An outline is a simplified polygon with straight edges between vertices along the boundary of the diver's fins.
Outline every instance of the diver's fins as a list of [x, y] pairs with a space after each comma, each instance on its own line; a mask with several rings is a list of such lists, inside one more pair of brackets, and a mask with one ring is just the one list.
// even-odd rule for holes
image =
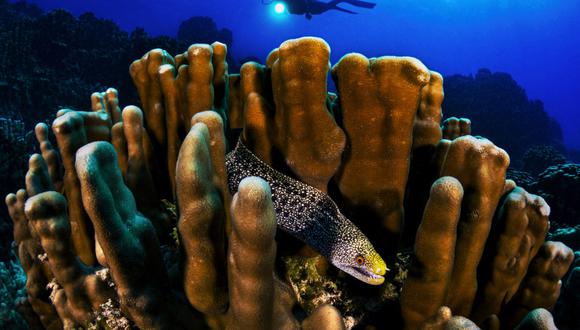
[[377, 3], [373, 3], [359, 0], [336, 0], [331, 2], [331, 3], [338, 4], [343, 3], [347, 3], [353, 6], [364, 8], [368, 8], [371, 9], [375, 7]]
[[332, 9], [347, 13], [353, 14], [357, 14], [359, 13], [355, 12], [339, 7], [337, 6], [333, 8]]

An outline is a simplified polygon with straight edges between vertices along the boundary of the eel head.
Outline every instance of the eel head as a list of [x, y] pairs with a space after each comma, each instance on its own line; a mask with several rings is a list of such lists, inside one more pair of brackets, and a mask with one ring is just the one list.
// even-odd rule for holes
[[362, 234], [349, 237], [349, 242], [353, 242], [353, 238], [355, 244], [340, 245], [335, 247], [335, 249], [331, 254], [330, 259], [332, 264], [341, 270], [354, 277], [366, 283], [373, 285], [381, 285], [385, 280], [384, 276], [389, 270], [385, 262], [382, 258], [376, 251], [368, 239]]

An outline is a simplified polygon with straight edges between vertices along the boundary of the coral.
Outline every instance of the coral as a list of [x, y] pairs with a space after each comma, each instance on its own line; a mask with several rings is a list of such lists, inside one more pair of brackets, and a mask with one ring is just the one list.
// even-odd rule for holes
[[[567, 275], [562, 282], [562, 293], [557, 303], [557, 308], [554, 317], [559, 328], [563, 330], [572, 329], [578, 329], [580, 326], [580, 319], [577, 314], [580, 307], [580, 252], [576, 251], [575, 256], [575, 260]], [[580, 241], [576, 237], [576, 244]]]
[[12, 260], [7, 262], [0, 262], [0, 328], [5, 329], [16, 329], [25, 328], [25, 323], [18, 311], [17, 300], [26, 297], [25, 287], [26, 279], [23, 270], [17, 262]]
[[552, 210], [552, 218], [557, 227], [568, 226], [572, 227], [580, 224], [580, 213], [577, 206], [580, 205], [580, 164], [575, 164], [569, 163], [552, 166], [548, 168], [538, 176], [537, 181], [531, 189], [537, 194], [543, 196], [550, 205]]
[[[0, 114], [5, 115], [20, 112], [27, 128], [53, 115], [60, 108], [65, 107], [83, 110], [87, 105], [86, 95], [96, 90], [102, 90], [114, 85], [129, 104], [138, 104], [138, 98], [130, 78], [126, 73], [126, 64], [153, 48], [162, 48], [174, 53], [187, 47], [190, 43], [165, 36], [153, 37], [149, 35], [142, 29], [138, 28], [130, 33], [123, 31], [112, 21], [98, 18], [88, 12], [77, 17], [63, 10], [44, 12], [37, 7], [24, 1], [12, 2], [1, 1], [0, 10], [0, 59], [0, 97], [5, 101], [0, 104]], [[209, 35], [210, 40], [220, 40], [228, 34], [224, 32], [220, 35]]]
[[530, 312], [534, 309], [539, 307], [552, 310], [560, 294], [561, 280], [568, 270], [573, 260], [574, 255], [571, 249], [559, 242], [552, 242], [548, 241], [542, 246], [537, 255], [530, 263], [529, 270], [512, 300], [508, 302], [501, 312], [499, 316], [506, 319], [505, 326], [509, 327], [514, 327]]
[[471, 121], [466, 118], [461, 118], [451, 117], [443, 120], [442, 130], [443, 138], [447, 139], [452, 140], [461, 136], [471, 135]]
[[[26, 163], [26, 156], [29, 145], [29, 138], [30, 132], [27, 132], [23, 121], [21, 120], [0, 116], [0, 171], [2, 178], [2, 184], [0, 188], [0, 194], [4, 196], [8, 193], [17, 189], [21, 184], [21, 180], [25, 173]], [[8, 215], [4, 208], [0, 212], [0, 261], [7, 261], [10, 257], [10, 247], [12, 227], [8, 219]]]
[[507, 171], [506, 176], [506, 178], [512, 180], [519, 186], [529, 191], [532, 191], [531, 188], [535, 183], [536, 181], [536, 177], [527, 172], [514, 169], [510, 167]]
[[[415, 115], [420, 99], [422, 88], [430, 82], [430, 72], [421, 62], [412, 58], [383, 57], [370, 60], [361, 55], [351, 54], [343, 57], [333, 68], [333, 76], [340, 98], [342, 125], [348, 140], [338, 172], [334, 179], [339, 193], [339, 205], [343, 207], [346, 215], [367, 232], [374, 234], [370, 238], [381, 242], [378, 247], [379, 253], [392, 252], [398, 236], [402, 230], [404, 193], [410, 166], [409, 158], [412, 145], [409, 141], [413, 135]], [[359, 104], [367, 104], [362, 108]]]
[[396, 309], [400, 295], [401, 288], [406, 278], [409, 255], [399, 254], [395, 263], [391, 267], [392, 276], [379, 291], [365, 290], [358, 286], [353, 286], [350, 280], [346, 275], [338, 273], [332, 269], [327, 269], [326, 263], [321, 256], [310, 257], [298, 256], [288, 256], [282, 258], [286, 275], [297, 297], [299, 303], [308, 314], [324, 304], [331, 304], [340, 310], [347, 329], [359, 324], [367, 324], [367, 318], [383, 309], [387, 305]]
[[[572, 261], [572, 251], [561, 243], [544, 242], [550, 209], [542, 198], [529, 193], [505, 178], [510, 157], [488, 139], [467, 135], [441, 140], [442, 77], [415, 59], [404, 57], [367, 58], [359, 54], [347, 54], [332, 69], [329, 64], [330, 47], [320, 38], [304, 38], [286, 41], [269, 54], [266, 64], [246, 63], [238, 75], [228, 75], [227, 47], [220, 43], [191, 45], [186, 52], [173, 56], [161, 49], [152, 50], [133, 63], [130, 70], [144, 110], [129, 105], [121, 111], [116, 90], [92, 94], [92, 112], [60, 110], [52, 126], [60, 154], [50, 143], [48, 127], [39, 124], [35, 130], [41, 153], [30, 157], [25, 189], [5, 198], [14, 224], [14, 235], [27, 280], [29, 305], [47, 328], [114, 324], [143, 328], [336, 329], [359, 326], [449, 329], [488, 324], [514, 328], [523, 318], [548, 321], [551, 315], [535, 308], [552, 309], [560, 292], [559, 283]], [[277, 171], [329, 194], [381, 251], [396, 270], [387, 276], [384, 286], [370, 287], [351, 279], [294, 238], [276, 231], [276, 213], [269, 184], [259, 177], [242, 179], [236, 193], [229, 194], [225, 155], [236, 143], [232, 129], [241, 129], [240, 138], [250, 151]], [[326, 77], [330, 70], [338, 88], [337, 95], [328, 93]], [[397, 249], [403, 232], [403, 249]], [[179, 244], [173, 242], [176, 227]], [[170, 211], [175, 202], [175, 217]]]
[[[80, 189], [81, 204], [94, 228], [101, 256], [98, 261], [110, 270], [113, 287], [102, 277], [102, 266], [83, 265], [76, 257], [71, 234], [71, 220], [67, 214], [67, 200], [54, 190], [46, 162], [38, 153], [32, 156], [27, 177], [27, 192], [9, 196], [7, 200], [18, 229], [15, 237], [21, 237], [28, 226], [24, 227], [26, 221], [34, 229], [26, 243], [23, 239], [17, 239], [23, 249], [25, 243], [38, 249], [38, 241], [47, 255], [48, 266], [57, 284], [52, 286], [50, 298], [66, 328], [103, 322], [119, 321], [124, 315], [141, 328], [161, 328], [166, 327], [195, 328], [201, 326], [201, 319], [195, 316], [191, 307], [170, 288], [156, 232], [151, 221], [136, 211], [137, 202], [124, 182], [135, 167], [128, 166], [123, 179], [113, 145], [105, 142], [90, 143], [85, 139], [86, 144], [78, 149], [74, 170]], [[191, 293], [191, 304], [207, 315], [207, 322], [217, 327], [221, 324], [243, 328], [259, 326], [270, 329], [270, 324], [299, 325], [289, 313], [292, 301], [282, 283], [278, 283], [273, 274], [275, 251], [274, 234], [276, 228], [267, 184], [259, 179], [246, 179], [240, 185], [240, 192], [234, 196], [232, 203], [232, 230], [229, 241], [230, 250], [215, 262], [229, 260], [229, 277], [223, 266], [209, 264], [202, 269], [196, 263], [185, 262], [186, 293]], [[211, 113], [200, 117], [208, 123], [197, 123], [185, 139], [178, 163], [178, 197], [180, 220], [179, 230], [185, 251], [195, 253], [206, 250], [215, 243], [220, 251], [219, 241], [209, 240], [203, 230], [195, 230], [192, 219], [199, 219], [205, 210], [189, 206], [194, 205], [196, 186], [202, 191], [213, 183], [197, 175], [199, 166], [207, 166], [206, 174], [214, 171], [209, 159], [210, 141], [208, 126], [213, 129], [212, 142], [222, 134], [221, 119]], [[83, 121], [83, 114], [68, 111], [55, 121], [56, 133], [69, 132], [61, 136], [63, 147], [78, 141], [80, 135], [99, 127], [93, 122]], [[127, 149], [131, 151], [128, 163], [138, 163], [141, 141], [142, 127], [131, 123], [131, 116], [141, 111], [134, 107], [127, 107], [123, 112]], [[331, 325], [336, 324], [337, 311], [322, 307], [304, 322], [318, 328], [320, 322]], [[228, 286], [214, 285], [211, 281], [191, 281], [190, 277], [205, 273], [214, 267], [223, 272], [219, 278], [230, 278]], [[219, 295], [231, 303], [226, 314], [221, 307], [204, 309], [199, 303], [212, 305], [212, 296], [217, 287], [224, 291], [229, 286], [229, 291]], [[221, 150], [221, 168], [225, 167], [223, 138], [220, 146], [212, 143], [212, 155], [219, 156]], [[254, 293], [257, 305], [249, 311], [245, 300], [252, 291], [252, 287], [262, 288]], [[225, 214], [225, 205], [214, 205], [214, 214]], [[118, 303], [123, 315], [111, 308], [112, 301]], [[50, 317], [37, 308], [36, 313], [46, 320]], [[107, 118], [107, 113], [101, 111], [84, 115], [97, 114]], [[37, 257], [43, 253], [37, 251], [34, 259], [43, 262]], [[225, 238], [223, 227], [217, 227]], [[21, 202], [28, 195], [25, 207]], [[255, 264], [262, 257], [264, 264]], [[195, 244], [202, 241], [201, 250]], [[275, 305], [274, 300], [283, 300]]]
[[487, 69], [481, 69], [474, 75], [453, 75], [445, 77], [445, 90], [446, 96], [443, 106], [446, 116], [453, 117], [465, 117], [470, 118], [473, 124], [472, 129], [480, 135], [485, 136], [504, 149], [509, 153], [516, 168], [521, 168], [521, 161], [525, 152], [530, 146], [538, 144], [540, 140], [563, 151], [562, 133], [559, 124], [547, 114], [541, 101], [528, 99], [526, 93], [508, 73], [492, 72]]
[[555, 230], [548, 235], [547, 239], [553, 241], [557, 241], [562, 242], [571, 248], [575, 251], [580, 251], [580, 224], [574, 227], [562, 228]]
[[529, 148], [524, 154], [522, 162], [523, 162], [523, 170], [530, 173], [535, 176], [538, 175], [551, 166], [567, 163], [566, 159], [562, 153], [558, 150], [552, 146], [542, 145], [537, 145]]
[[539, 308], [529, 312], [519, 325], [515, 328], [516, 330], [531, 329], [539, 329], [554, 330], [558, 329], [554, 323], [554, 319], [550, 312], [543, 308]]
[[235, 149], [226, 156], [226, 167], [230, 192], [235, 192], [241, 180], [248, 176], [258, 176], [267, 181], [271, 186], [278, 228], [301, 240], [322, 255], [336, 267], [364, 282], [378, 286], [384, 282], [384, 276], [388, 268], [369, 240], [352, 222], [342, 215], [334, 202], [324, 193], [314, 188], [280, 173], [258, 159], [240, 140]]
[[580, 163], [580, 149], [568, 149], [567, 152], [568, 159], [572, 162], [576, 163]]
[[[232, 31], [226, 28], [218, 29], [216, 24], [212, 18], [197, 16], [196, 17], [192, 17], [180, 23], [177, 34], [177, 40], [183, 44], [188, 45], [195, 43], [211, 44], [214, 40], [219, 40], [230, 48], [233, 46], [233, 35]], [[232, 59], [229, 53], [228, 63], [236, 64]]]
[[26, 190], [22, 189], [15, 194], [9, 194], [6, 198], [6, 203], [11, 217], [14, 223], [14, 238], [17, 249], [17, 254], [23, 269], [26, 274], [26, 284], [27, 300], [26, 304], [33, 310], [32, 314], [41, 322], [43, 327], [49, 329], [57, 329], [62, 328], [62, 323], [50, 301], [49, 294], [47, 286], [52, 278], [52, 273], [50, 269], [46, 267], [41, 257], [44, 253], [35, 232], [30, 230], [27, 219], [24, 213], [24, 206], [27, 196]]

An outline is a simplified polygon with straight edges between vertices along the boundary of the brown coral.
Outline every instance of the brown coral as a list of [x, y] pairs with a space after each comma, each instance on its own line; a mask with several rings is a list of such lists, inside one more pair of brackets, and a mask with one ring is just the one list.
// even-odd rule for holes
[[[333, 196], [345, 214], [352, 218], [390, 260], [394, 259], [402, 229], [407, 234], [403, 244], [414, 247], [414, 256], [401, 297], [402, 322], [406, 328], [448, 328], [487, 323], [513, 327], [530, 311], [538, 307], [551, 308], [559, 293], [559, 281], [571, 262], [570, 252], [564, 245], [543, 242], [548, 223], [546, 202], [504, 179], [510, 157], [487, 139], [472, 137], [464, 120], [440, 128], [443, 78], [413, 58], [384, 57], [369, 59], [359, 54], [349, 54], [331, 69], [339, 95], [327, 93], [330, 47], [320, 38], [303, 38], [285, 42], [271, 53], [265, 64], [245, 63], [239, 75], [228, 75], [224, 44], [192, 45], [187, 52], [173, 57], [163, 50], [153, 50], [132, 64], [131, 72], [144, 108], [128, 107], [121, 112], [116, 91], [92, 94], [92, 112], [60, 111], [53, 125], [64, 167], [63, 180], [57, 154], [48, 141], [47, 127], [40, 125], [36, 131], [43, 155], [32, 156], [26, 190], [7, 197], [22, 262], [29, 276], [29, 302], [46, 327], [63, 325], [68, 328], [96, 321], [93, 314], [112, 304], [140, 328], [188, 328], [206, 326], [214, 328], [343, 328], [339, 310], [327, 305], [318, 306], [309, 317], [297, 317], [293, 310], [296, 300], [276, 256], [296, 254], [296, 249], [282, 236], [276, 244], [275, 218], [268, 183], [256, 177], [243, 180], [236, 195], [230, 196], [226, 185], [225, 154], [237, 135], [229, 129], [242, 129], [241, 138], [253, 153], [277, 170]], [[383, 326], [386, 305], [379, 303], [368, 323]], [[172, 226], [178, 227], [180, 250], [166, 246]], [[177, 223], [163, 207], [162, 198], [176, 201]], [[179, 267], [166, 267], [163, 250], [180, 256]], [[50, 302], [45, 286], [51, 280], [58, 284]], [[330, 276], [343, 276], [320, 263], [317, 270]], [[111, 273], [109, 283], [101, 276], [105, 268]], [[47, 264], [37, 257], [47, 253]]]

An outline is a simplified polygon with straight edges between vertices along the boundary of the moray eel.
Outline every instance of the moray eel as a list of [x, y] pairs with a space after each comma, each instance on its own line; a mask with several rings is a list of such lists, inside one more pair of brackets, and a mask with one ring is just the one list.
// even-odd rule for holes
[[240, 140], [235, 149], [226, 156], [226, 165], [230, 192], [234, 194], [237, 190], [240, 182], [245, 178], [251, 176], [260, 177], [269, 183], [272, 193], [272, 199], [275, 210], [278, 227], [313, 247], [339, 269], [368, 284], [379, 285], [384, 282], [384, 276], [388, 269], [386, 264], [376, 251], [366, 236], [349, 220], [341, 214], [337, 206], [328, 195], [315, 188], [287, 176], [277, 171], [262, 161], [249, 150]]

